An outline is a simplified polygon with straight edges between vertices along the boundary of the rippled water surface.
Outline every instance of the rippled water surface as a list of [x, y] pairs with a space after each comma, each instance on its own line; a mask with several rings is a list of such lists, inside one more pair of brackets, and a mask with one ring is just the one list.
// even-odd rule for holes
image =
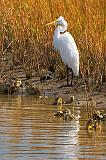
[[19, 97], [21, 96], [10, 97], [2, 96], [0, 99], [0, 160], [62, 160], [62, 159], [66, 160], [70, 159], [75, 160], [106, 160], [106, 123], [103, 123], [102, 126], [101, 131], [99, 130], [92, 133], [88, 133], [85, 128], [85, 125], [87, 117], [85, 108], [77, 106], [75, 108], [75, 113], [79, 119], [65, 122], [64, 120], [54, 117], [53, 114], [56, 110], [56, 106], [51, 105], [47, 105], [41, 104], [40, 100], [39, 100], [34, 97]]

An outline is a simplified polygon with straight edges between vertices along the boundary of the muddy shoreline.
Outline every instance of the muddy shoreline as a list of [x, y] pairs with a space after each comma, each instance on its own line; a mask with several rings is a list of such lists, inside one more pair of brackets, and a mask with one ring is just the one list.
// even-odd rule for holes
[[[96, 103], [96, 106], [99, 108], [106, 108], [106, 83], [103, 83], [102, 88], [101, 86], [101, 91], [97, 88], [92, 88], [85, 90], [85, 86], [80, 78], [78, 81], [75, 79], [72, 86], [66, 86], [66, 79], [60, 80], [59, 80], [56, 78], [55, 78], [48, 80], [44, 80], [41, 82], [39, 77], [32, 77], [31, 79], [27, 80], [23, 77], [19, 78], [18, 76], [18, 79], [20, 79], [22, 83], [22, 85], [17, 92], [13, 93], [13, 95], [22, 95], [26, 96], [27, 95], [32, 96], [29, 94], [27, 94], [25, 85], [26, 83], [30, 85], [31, 87], [36, 88], [40, 91], [38, 95], [37, 96], [44, 99], [50, 98], [52, 99], [52, 103], [57, 97], [61, 97], [63, 99], [63, 103], [65, 104], [69, 104], [70, 97], [74, 96], [75, 99], [74, 102], [76, 105], [85, 106], [86, 106], [88, 100], [89, 102], [92, 98]], [[29, 88], [27, 88], [29, 90], [30, 90], [30, 86]], [[34, 94], [35, 96], [37, 95], [35, 94]]]
[[76, 82], [71, 86], [67, 87], [66, 85], [66, 81], [65, 79], [60, 81], [59, 81], [55, 79], [56, 80], [51, 80], [45, 81], [41, 83], [39, 81], [34, 84], [41, 88], [42, 92], [42, 96], [51, 97], [55, 99], [57, 97], [62, 97], [63, 100], [65, 104], [68, 104], [70, 97], [74, 96], [75, 98], [75, 103], [82, 106], [85, 106], [87, 101], [88, 99], [88, 101], [92, 99], [97, 103], [97, 107], [104, 107], [102, 108], [106, 107], [106, 84], [104, 83], [101, 89], [101, 91], [97, 90], [99, 89], [94, 89], [90, 88], [92, 89], [86, 93], [85, 88], [85, 87], [82, 83], [81, 85], [81, 80], [78, 81], [78, 83]]

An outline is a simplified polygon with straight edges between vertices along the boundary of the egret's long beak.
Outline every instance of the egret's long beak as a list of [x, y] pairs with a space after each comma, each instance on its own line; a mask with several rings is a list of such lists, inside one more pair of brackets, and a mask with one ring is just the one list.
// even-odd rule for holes
[[56, 23], [56, 21], [54, 21], [52, 22], [48, 23], [44, 26], [52, 25]]

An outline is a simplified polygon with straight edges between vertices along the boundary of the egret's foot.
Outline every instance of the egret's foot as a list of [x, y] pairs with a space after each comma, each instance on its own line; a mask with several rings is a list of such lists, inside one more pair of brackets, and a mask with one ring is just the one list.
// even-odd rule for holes
[[72, 87], [74, 85], [70, 84], [67, 84], [66, 87]]
[[67, 84], [69, 85], [65, 84], [67, 85], [62, 85], [57, 88], [69, 87], [72, 87], [72, 84]]

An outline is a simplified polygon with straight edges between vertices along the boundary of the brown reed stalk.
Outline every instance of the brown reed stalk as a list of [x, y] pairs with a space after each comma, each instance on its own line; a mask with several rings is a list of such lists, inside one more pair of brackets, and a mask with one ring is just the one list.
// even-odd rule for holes
[[22, 0], [1, 0], [0, 3], [0, 45], [0, 59], [1, 59], [4, 48], [8, 46], [14, 38], [15, 42], [11, 46], [10, 51], [14, 54], [13, 58], [14, 64], [18, 62], [25, 68], [29, 68], [33, 65], [32, 69], [38, 65], [41, 67], [43, 66], [47, 68], [51, 65], [53, 58], [55, 66], [58, 61], [62, 67], [63, 63], [60, 63], [60, 59], [59, 54], [57, 57], [57, 53], [52, 50], [52, 39], [53, 35], [54, 27], [45, 28], [45, 24], [55, 19], [60, 15], [64, 16], [68, 23], [68, 30], [74, 37], [78, 47], [80, 54], [80, 70], [81, 74], [86, 78], [90, 77], [89, 76], [93, 77], [94, 81], [98, 78], [101, 73], [104, 77], [105, 71], [105, 61], [104, 38], [105, 28], [104, 19], [105, 7], [104, 9], [105, 4], [104, 0], [56, 0], [51, 1], [47, 0], [26, 0], [28, 1]]

